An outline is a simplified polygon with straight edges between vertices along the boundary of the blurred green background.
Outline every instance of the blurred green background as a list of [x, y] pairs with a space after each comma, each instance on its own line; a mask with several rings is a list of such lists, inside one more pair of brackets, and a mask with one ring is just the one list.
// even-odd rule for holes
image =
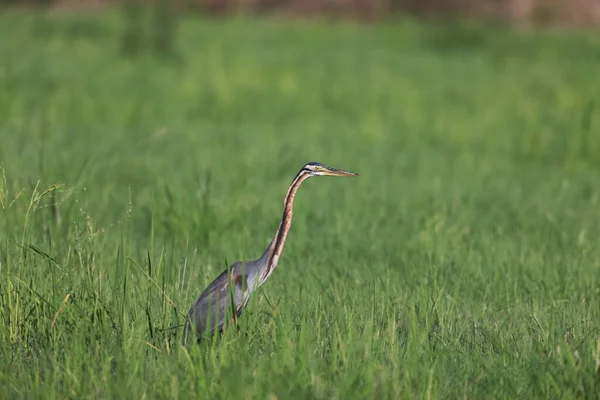
[[[335, 21], [177, 13], [124, 7], [95, 12], [7, 10], [0, 17], [0, 383], [13, 398], [596, 398], [600, 391], [600, 254], [598, 250], [600, 183], [600, 38], [591, 30], [521, 29], [462, 20], [427, 21], [405, 16], [366, 25], [343, 19]], [[240, 321], [241, 330], [186, 350], [178, 345], [185, 311], [228, 262], [259, 257], [274, 234], [281, 215], [283, 196], [295, 173], [309, 160], [360, 173], [356, 179], [317, 178], [306, 182], [298, 193], [291, 232], [278, 269], [251, 300]]]

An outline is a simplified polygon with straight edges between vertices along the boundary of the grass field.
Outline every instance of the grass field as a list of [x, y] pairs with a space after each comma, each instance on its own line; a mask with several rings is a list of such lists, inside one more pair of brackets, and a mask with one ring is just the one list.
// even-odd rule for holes
[[[540, 398], [600, 398], [600, 40], [596, 33], [520, 32], [494, 27], [422, 24], [408, 20], [364, 28], [348, 23], [190, 19], [182, 22], [173, 57], [123, 57], [120, 52], [121, 20], [113, 14], [72, 16], [4, 12], [0, 21], [0, 384], [10, 399], [128, 399], [181, 398], [221, 399]], [[357, 179], [313, 178], [299, 188], [294, 223], [277, 270], [253, 297], [240, 320], [241, 330], [186, 349], [179, 345], [185, 311], [228, 262], [259, 257], [276, 231], [288, 183], [308, 160], [358, 172]]]

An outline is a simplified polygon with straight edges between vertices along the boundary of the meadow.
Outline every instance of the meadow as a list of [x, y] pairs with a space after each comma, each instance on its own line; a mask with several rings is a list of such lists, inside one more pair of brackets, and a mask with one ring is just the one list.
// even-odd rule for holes
[[[119, 45], [124, 23], [117, 13], [72, 15], [29, 12], [0, 14], [0, 386], [7, 399], [86, 399], [291, 399], [600, 398], [600, 39], [595, 32], [515, 29], [482, 24], [426, 23], [404, 18], [369, 27], [340, 22], [237, 18], [213, 20], [194, 15], [181, 20], [173, 54], [125, 56]], [[240, 329], [187, 348], [181, 346], [182, 319], [194, 300], [228, 263], [259, 257], [277, 230], [287, 187], [298, 170], [309, 160], [360, 173], [355, 179], [312, 178], [298, 190], [293, 225], [277, 270], [251, 299], [240, 320]]]

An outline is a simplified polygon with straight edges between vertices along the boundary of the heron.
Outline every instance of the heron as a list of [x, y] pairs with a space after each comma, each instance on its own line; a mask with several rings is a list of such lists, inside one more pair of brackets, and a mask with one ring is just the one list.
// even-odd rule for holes
[[197, 341], [205, 334], [212, 334], [215, 330], [222, 332], [228, 321], [236, 325], [244, 307], [246, 307], [252, 293], [266, 281], [276, 268], [292, 223], [294, 198], [300, 185], [309, 178], [315, 176], [326, 176], [349, 177], [359, 175], [355, 173], [329, 167], [317, 162], [310, 162], [303, 166], [292, 181], [287, 191], [284, 201], [283, 214], [275, 235], [259, 259], [248, 261], [236, 261], [228, 267], [212, 281], [192, 305], [187, 316], [183, 336], [184, 344], [194, 326]]

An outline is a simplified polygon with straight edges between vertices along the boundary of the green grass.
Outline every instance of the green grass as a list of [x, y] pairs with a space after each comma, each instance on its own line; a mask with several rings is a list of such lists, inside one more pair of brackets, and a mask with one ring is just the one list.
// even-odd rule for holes
[[[595, 33], [523, 32], [473, 26], [429, 25], [405, 20], [372, 28], [339, 23], [250, 20], [186, 20], [181, 25], [173, 57], [120, 56], [121, 21], [113, 15], [75, 16], [4, 13], [0, 20], [0, 384], [7, 398], [81, 399], [88, 398], [250, 398], [265, 399], [478, 398], [600, 398], [600, 41]], [[186, 350], [179, 345], [184, 312], [227, 262], [259, 257], [276, 230], [287, 186], [299, 168], [310, 160], [360, 173], [353, 179], [313, 178], [298, 191], [293, 226], [277, 270], [252, 298], [240, 321], [242, 329]]]

